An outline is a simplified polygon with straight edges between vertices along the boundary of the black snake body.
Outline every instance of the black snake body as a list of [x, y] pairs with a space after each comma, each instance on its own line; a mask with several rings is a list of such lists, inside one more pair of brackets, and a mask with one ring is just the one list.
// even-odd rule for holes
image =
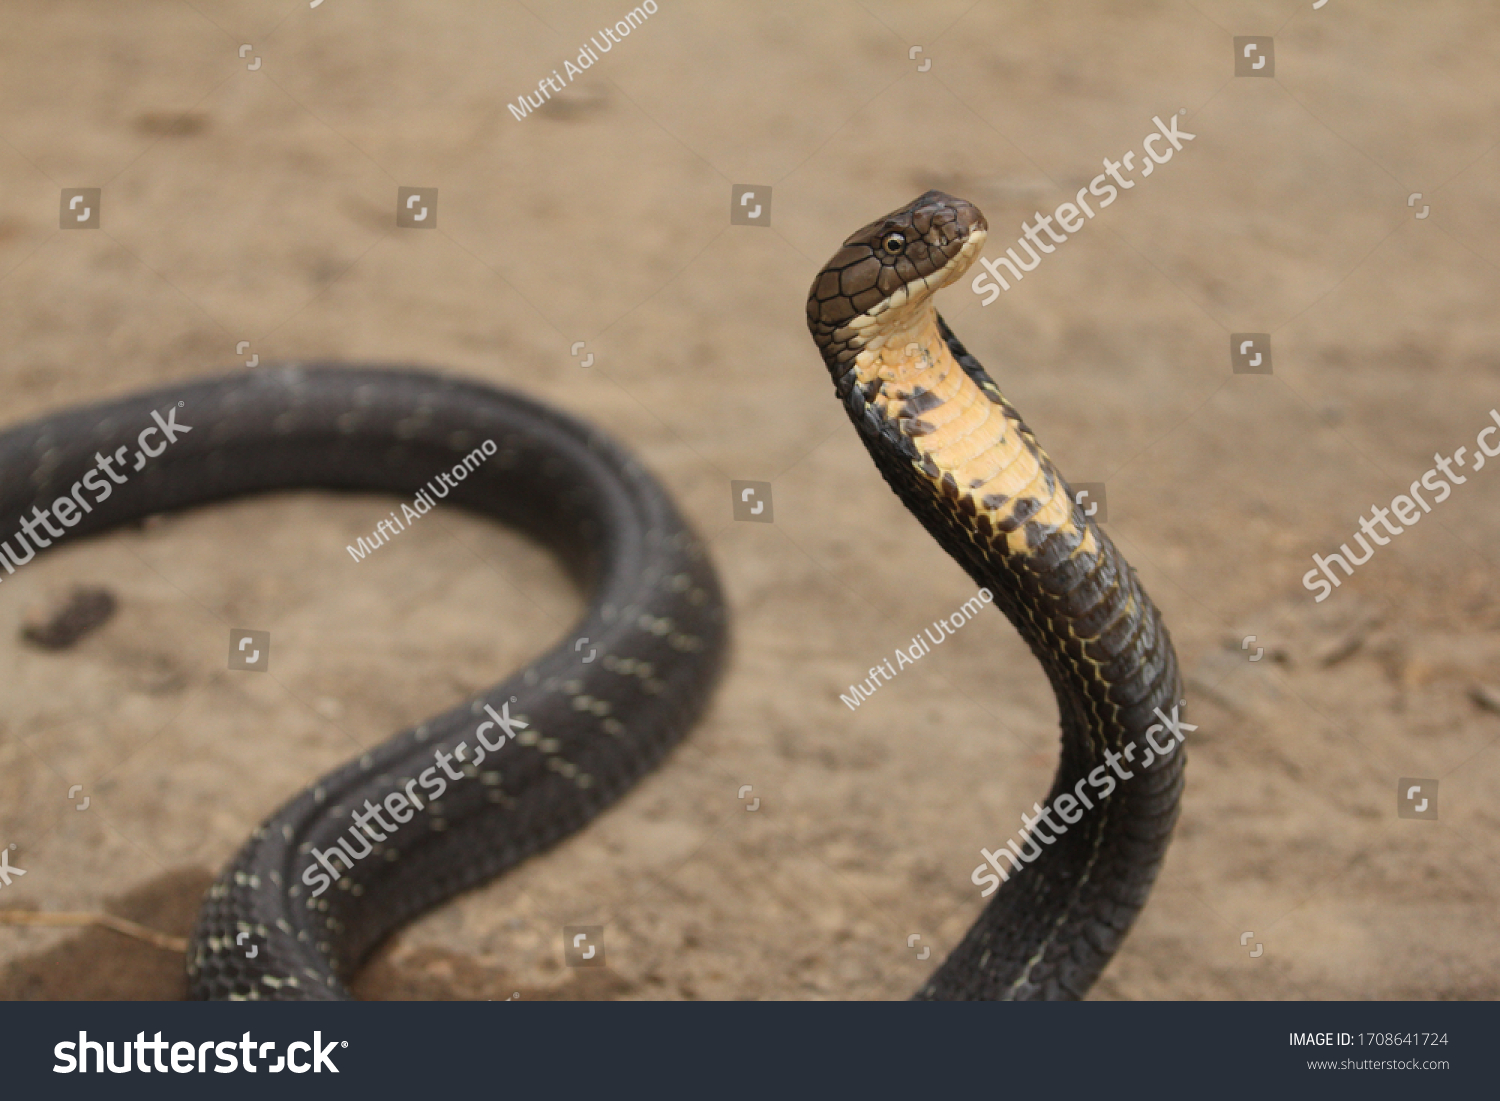
[[[200, 998], [329, 999], [348, 997], [347, 979], [382, 938], [425, 909], [497, 874], [581, 827], [657, 762], [702, 711], [726, 646], [721, 592], [707, 555], [658, 484], [612, 441], [577, 421], [517, 395], [420, 371], [312, 365], [200, 380], [54, 415], [0, 433], [0, 534], [66, 494], [99, 455], [131, 448], [156, 414], [178, 407], [191, 432], [158, 452], [67, 533], [80, 536], [147, 515], [260, 491], [318, 488], [412, 496], [440, 471], [473, 462], [446, 501], [523, 529], [554, 550], [592, 597], [585, 618], [552, 650], [489, 691], [388, 741], [315, 782], [266, 820], [210, 889], [190, 946], [191, 992]], [[1042, 663], [1059, 699], [1062, 758], [1049, 801], [1087, 789], [1110, 759], [1144, 747], [1166, 712], [1176, 717], [1182, 687], [1168, 633], [1128, 564], [1082, 509], [1019, 415], [937, 316], [930, 297], [972, 264], [985, 235], [984, 219], [969, 203], [933, 191], [850, 237], [813, 283], [807, 319], [847, 410], [884, 477], [931, 534], [994, 598]], [[1034, 862], [1016, 865], [972, 929], [919, 993], [918, 998], [1073, 998], [1088, 991], [1146, 900], [1176, 820], [1184, 752], [1134, 757], [1070, 828], [1051, 837]], [[589, 664], [571, 641], [580, 635], [603, 657]], [[437, 762], [450, 777], [436, 792]], [[369, 813], [385, 805], [394, 825]]]
[[[502, 871], [579, 828], [624, 791], [688, 730], [707, 699], [724, 651], [725, 619], [717, 578], [705, 553], [658, 483], [614, 443], [593, 428], [518, 395], [421, 371], [295, 365], [175, 385], [19, 425], [0, 435], [0, 533], [11, 533], [32, 510], [66, 495], [96, 458], [126, 447], [126, 479], [67, 533], [72, 538], [151, 514], [267, 490], [320, 488], [411, 496], [492, 438], [496, 451], [455, 483], [446, 501], [526, 531], [555, 551], [592, 598], [586, 615], [556, 647], [482, 695], [406, 731], [318, 780], [262, 823], [210, 890], [191, 942], [188, 966], [192, 994], [199, 998], [328, 999], [349, 997], [344, 983], [381, 938], [425, 909]], [[130, 473], [139, 432], [153, 424], [153, 410], [192, 428], [155, 456]], [[313, 897], [320, 870], [313, 851], [329, 854], [342, 838], [359, 860], [329, 859], [340, 878]], [[496, 748], [476, 765], [486, 704], [512, 718], [513, 740], [492, 725], [481, 738]], [[407, 789], [424, 805], [382, 811], [389, 833], [363, 810]], [[438, 751], [461, 777], [408, 786], [434, 765]], [[366, 814], [364, 837], [350, 819], [354, 810]]]

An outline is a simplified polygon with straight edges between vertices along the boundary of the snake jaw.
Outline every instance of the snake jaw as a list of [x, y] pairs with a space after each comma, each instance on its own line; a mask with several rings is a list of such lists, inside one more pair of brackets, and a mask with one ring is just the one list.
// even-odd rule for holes
[[971, 229], [958, 255], [946, 265], [941, 274], [941, 281], [931, 286], [933, 292], [944, 288], [961, 279], [981, 251], [987, 239], [987, 227], [981, 224]]

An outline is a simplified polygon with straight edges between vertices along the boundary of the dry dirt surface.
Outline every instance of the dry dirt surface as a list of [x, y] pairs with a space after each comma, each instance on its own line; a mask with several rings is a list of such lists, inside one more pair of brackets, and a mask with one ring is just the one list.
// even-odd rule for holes
[[[851, 711], [839, 695], [974, 589], [886, 489], [839, 406], [802, 320], [810, 280], [848, 232], [933, 186], [974, 201], [989, 218], [991, 258], [1131, 149], [1135, 184], [988, 306], [963, 281], [939, 305], [1072, 481], [1104, 484], [1109, 531], [1165, 614], [1187, 674], [1191, 733], [1183, 815], [1154, 893], [1093, 998], [1492, 998], [1500, 996], [1500, 605], [1495, 598], [1500, 461], [1474, 470], [1476, 439], [1500, 406], [1498, 13], [1489, 4], [1424, 2], [841, 3], [758, 5], [670, 0], [576, 79], [562, 68], [629, 3], [7, 0], [0, 17], [0, 382], [4, 423], [229, 367], [318, 358], [429, 365], [519, 388], [610, 429], [662, 478], [710, 544], [731, 604], [734, 652], [709, 714], [660, 769], [576, 838], [401, 930], [356, 981], [364, 998], [905, 998], [962, 935], [982, 906], [970, 872], [1046, 791], [1057, 757], [1056, 709], [1041, 671], [1000, 614], [987, 613]], [[0, 583], [0, 846], [23, 875], [0, 887], [0, 910], [113, 913], [177, 937], [189, 931], [203, 887], [259, 822], [319, 773], [490, 684], [566, 635], [583, 602], [545, 552], [490, 523], [442, 509], [360, 563], [344, 550], [396, 505], [381, 498], [299, 493], [235, 502], [64, 545]], [[184, 992], [181, 955], [106, 929], [0, 927], [0, 998], [171, 998]], [[1368, 516], [1464, 446], [1463, 480], [1319, 603], [1301, 579]], [[108, 588], [115, 615], [69, 649], [44, 650], [21, 635], [76, 585]], [[561, 926], [605, 925], [606, 969], [565, 967]], [[271, 632], [269, 675], [226, 669], [228, 630]], [[774, 523], [734, 521], [730, 480], [770, 481]], [[1139, 158], [1156, 117], [1195, 136], [1146, 177]], [[98, 229], [60, 229], [65, 188], [100, 188]], [[438, 191], [432, 232], [395, 225], [401, 187]], [[1273, 37], [1272, 73], [1235, 76], [1236, 35]], [[506, 107], [557, 69], [566, 89], [521, 119]], [[1231, 334], [1261, 334], [1262, 370], [1234, 373]], [[759, 224], [730, 224], [737, 185], [766, 198]], [[1402, 817], [1420, 780], [1428, 818]]]

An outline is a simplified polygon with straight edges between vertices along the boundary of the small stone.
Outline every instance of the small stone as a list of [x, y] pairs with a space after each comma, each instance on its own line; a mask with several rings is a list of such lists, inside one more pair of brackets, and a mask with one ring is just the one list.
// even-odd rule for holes
[[116, 611], [117, 601], [112, 592], [102, 587], [79, 586], [74, 588], [65, 602], [37, 606], [29, 610], [24, 619], [22, 638], [38, 647], [52, 652], [68, 649], [108, 621]]
[[1500, 688], [1481, 684], [1476, 684], [1470, 687], [1470, 697], [1477, 705], [1486, 710], [1500, 714]]

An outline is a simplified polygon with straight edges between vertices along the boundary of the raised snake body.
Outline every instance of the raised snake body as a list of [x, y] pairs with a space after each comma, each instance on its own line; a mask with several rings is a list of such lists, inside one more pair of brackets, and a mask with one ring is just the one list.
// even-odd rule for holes
[[1088, 516], [1020, 416], [935, 312], [932, 295], [961, 277], [982, 249], [987, 227], [978, 209], [961, 199], [932, 191], [852, 234], [814, 281], [807, 303], [807, 322], [848, 413], [881, 473], [910, 511], [976, 581], [989, 589], [1046, 670], [1058, 701], [1062, 732], [1061, 761], [1044, 809], [1051, 811], [1065, 794], [1077, 819], [1051, 832], [1038, 825], [1019, 850], [1035, 860], [996, 859], [1007, 877], [968, 934], [918, 993], [918, 998], [1065, 999], [1083, 996], [1113, 954], [1149, 893], [1176, 821], [1185, 753], [1165, 734], [1163, 718], [1181, 718], [1181, 681], [1166, 627], [1124, 558]]

